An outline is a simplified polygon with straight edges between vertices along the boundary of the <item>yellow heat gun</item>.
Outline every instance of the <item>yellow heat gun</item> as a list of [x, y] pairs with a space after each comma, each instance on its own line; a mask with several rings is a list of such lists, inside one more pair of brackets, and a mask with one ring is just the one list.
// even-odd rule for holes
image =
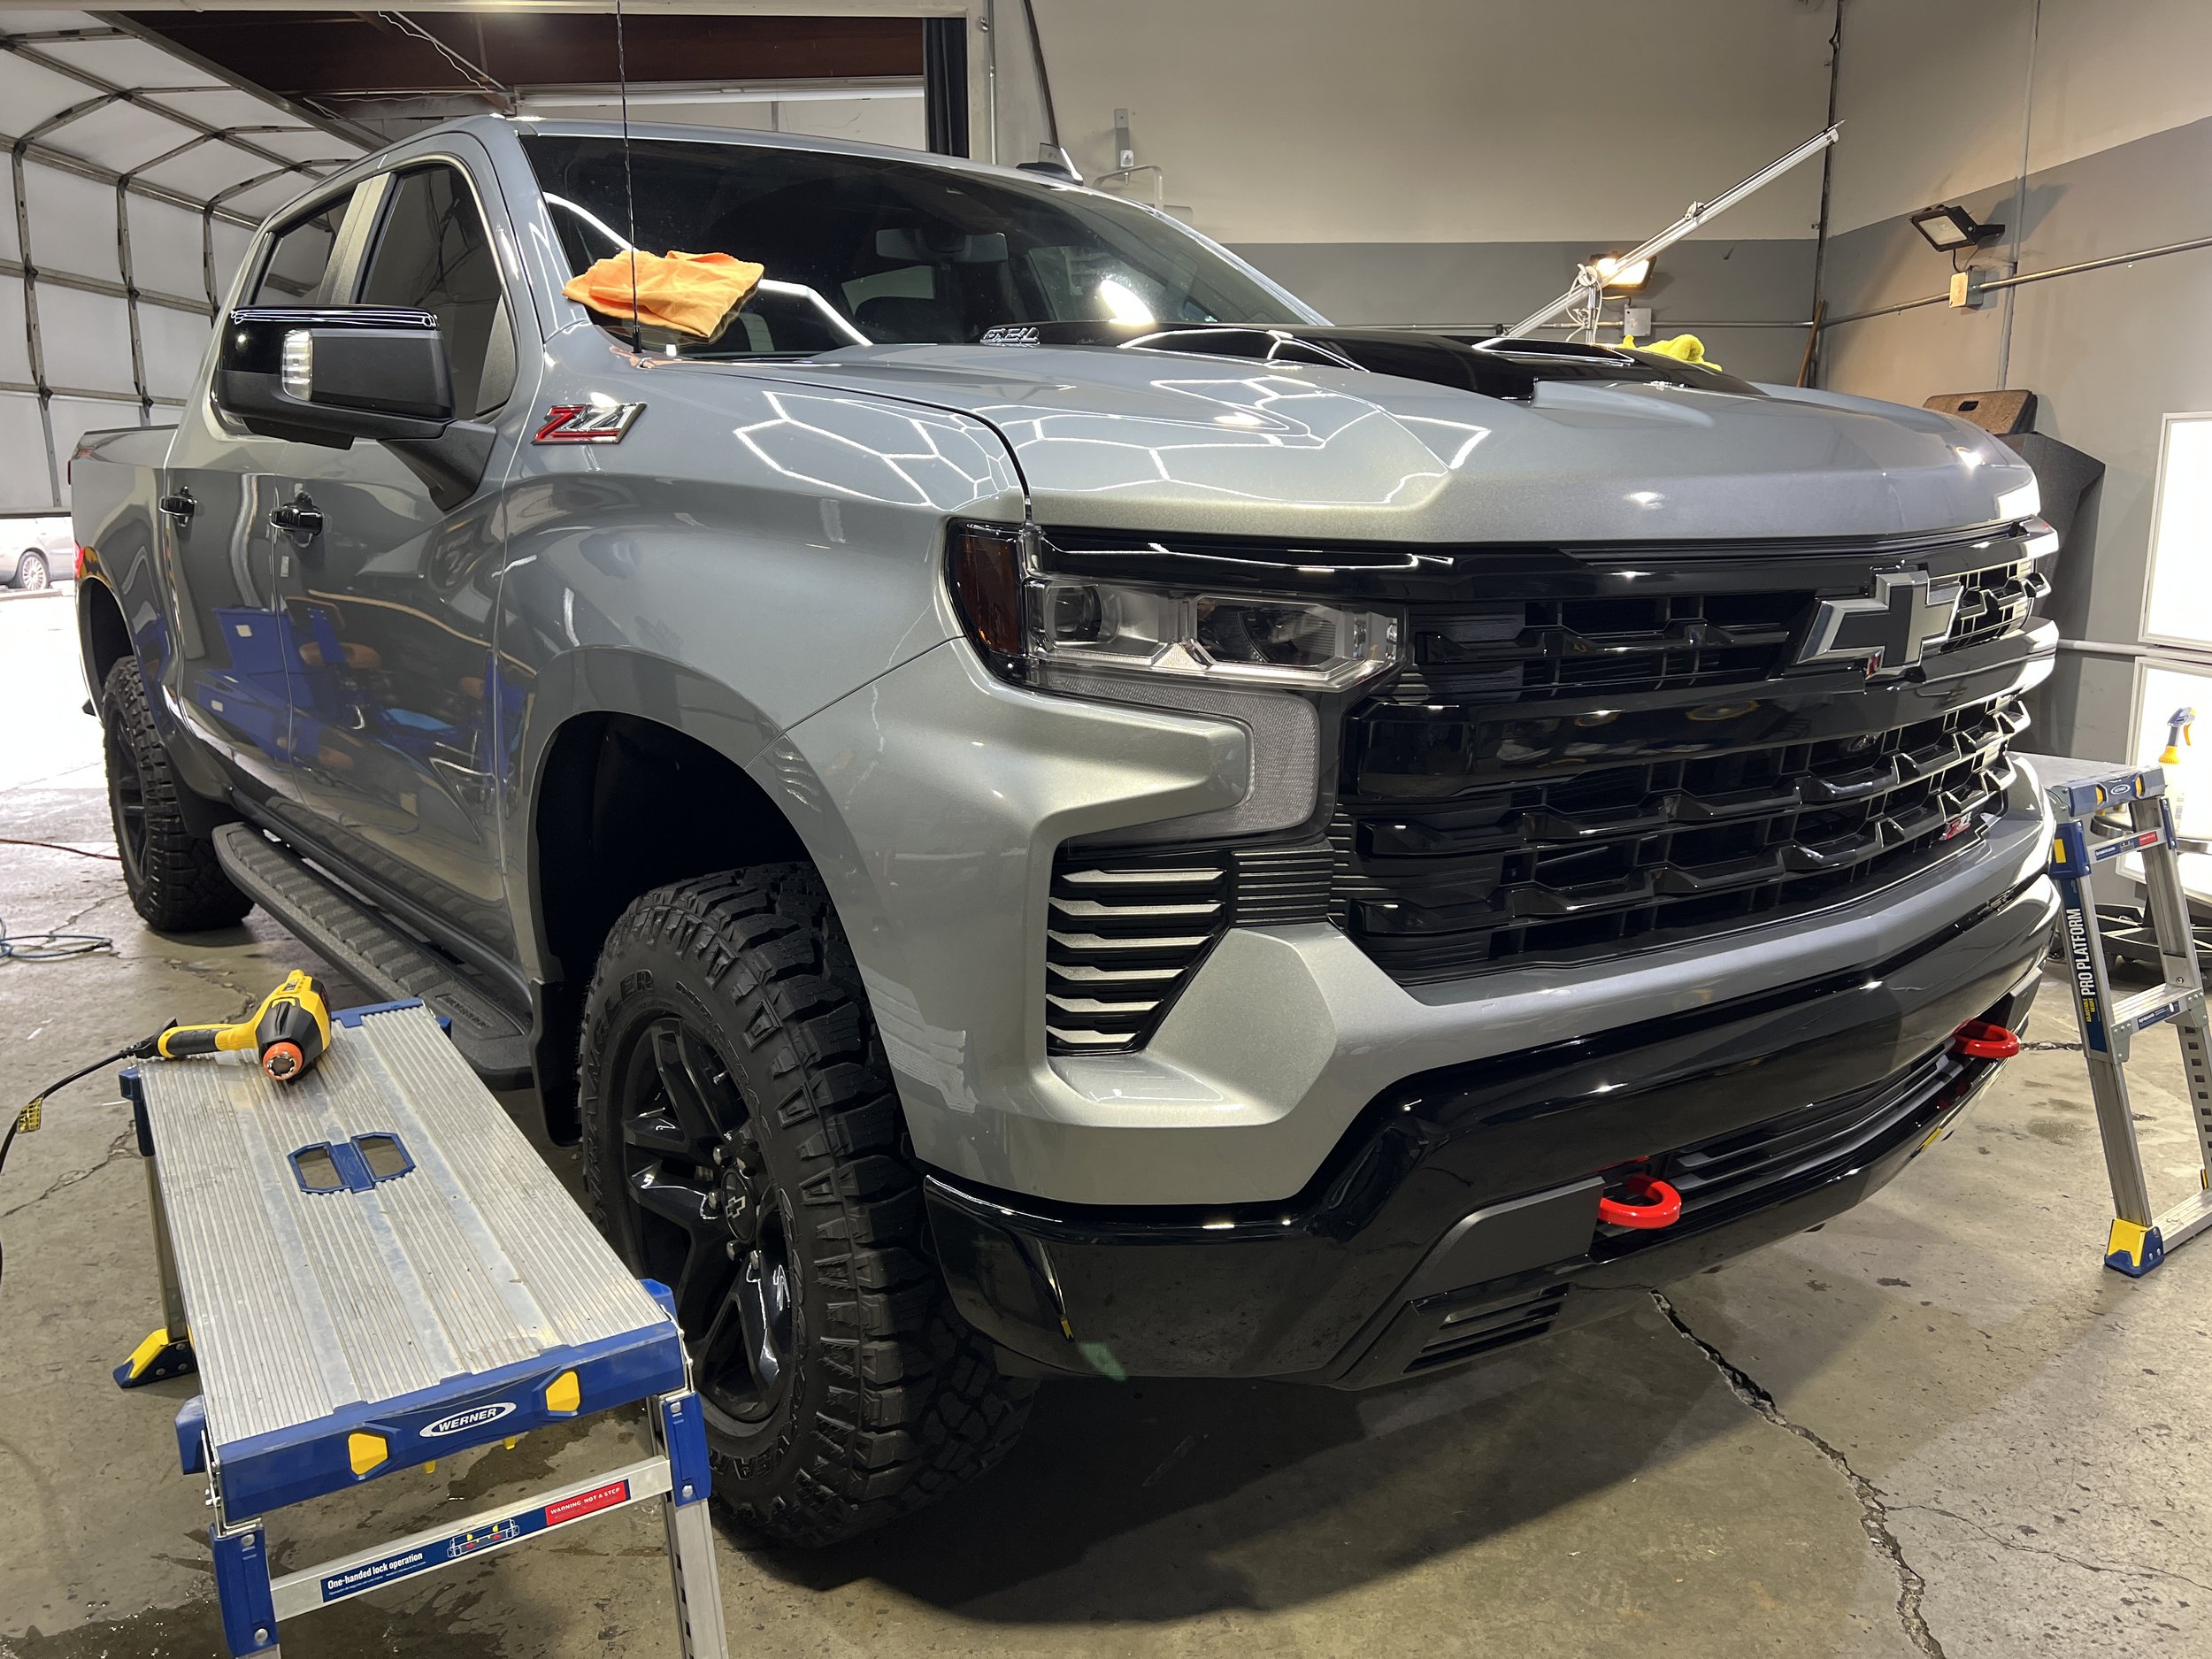
[[233, 1025], [172, 1025], [156, 1037], [151, 1052], [166, 1059], [254, 1050], [264, 1073], [280, 1082], [296, 1081], [315, 1064], [330, 1045], [332, 1027], [326, 991], [321, 982], [305, 972], [295, 970], [258, 1006], [250, 1016]]

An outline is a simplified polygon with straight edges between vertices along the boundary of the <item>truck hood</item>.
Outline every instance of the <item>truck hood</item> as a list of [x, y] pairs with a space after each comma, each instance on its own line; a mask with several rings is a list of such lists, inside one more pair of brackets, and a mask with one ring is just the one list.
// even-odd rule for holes
[[1173, 533], [1420, 543], [1584, 542], [1879, 536], [1939, 531], [2019, 518], [2036, 511], [2033, 475], [2014, 453], [1978, 429], [1947, 415], [1830, 393], [1731, 382], [1739, 390], [1645, 380], [1538, 379], [1526, 396], [1507, 396], [1352, 367], [1263, 362], [1104, 345], [857, 346], [799, 365], [718, 367], [958, 411], [992, 424], [1012, 450], [1041, 524]]

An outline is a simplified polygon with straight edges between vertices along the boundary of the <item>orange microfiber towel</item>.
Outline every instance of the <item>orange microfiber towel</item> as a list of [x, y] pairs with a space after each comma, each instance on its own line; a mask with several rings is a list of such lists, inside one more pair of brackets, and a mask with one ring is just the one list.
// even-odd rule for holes
[[[635, 319], [641, 326], [664, 328], [703, 339], [712, 338], [764, 276], [764, 268], [723, 253], [695, 254], [672, 250], [664, 257], [641, 252], [635, 254]], [[603, 258], [564, 285], [564, 295], [598, 312], [626, 320], [633, 317], [632, 255], [626, 253]]]

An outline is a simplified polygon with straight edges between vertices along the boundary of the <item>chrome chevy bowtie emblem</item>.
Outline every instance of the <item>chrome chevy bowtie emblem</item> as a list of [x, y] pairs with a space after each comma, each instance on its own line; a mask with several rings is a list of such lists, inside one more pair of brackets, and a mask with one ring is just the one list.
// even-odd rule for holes
[[1950, 629], [1962, 595], [1962, 585], [1955, 580], [1937, 583], [1924, 570], [1877, 574], [1870, 596], [1821, 599], [1796, 657], [1798, 664], [1868, 659], [1870, 675], [1891, 675], [1920, 663], [1926, 650], [1940, 641]]
[[550, 406], [533, 441], [538, 443], [574, 442], [619, 442], [646, 406], [641, 403]]

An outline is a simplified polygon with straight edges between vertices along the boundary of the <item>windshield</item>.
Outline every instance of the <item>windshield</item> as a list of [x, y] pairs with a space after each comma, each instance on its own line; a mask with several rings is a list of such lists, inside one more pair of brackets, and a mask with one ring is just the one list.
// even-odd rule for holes
[[1300, 323], [1314, 319], [1253, 273], [1160, 215], [1076, 188], [1009, 180], [900, 159], [708, 142], [634, 139], [626, 169], [635, 209], [626, 200], [624, 150], [618, 137], [531, 134], [525, 143], [572, 274], [625, 249], [631, 231], [644, 253], [722, 253], [765, 268], [758, 288], [712, 339], [680, 342], [685, 356], [804, 354], [867, 343], [967, 343], [1006, 325], [1089, 321], [1131, 324]]

